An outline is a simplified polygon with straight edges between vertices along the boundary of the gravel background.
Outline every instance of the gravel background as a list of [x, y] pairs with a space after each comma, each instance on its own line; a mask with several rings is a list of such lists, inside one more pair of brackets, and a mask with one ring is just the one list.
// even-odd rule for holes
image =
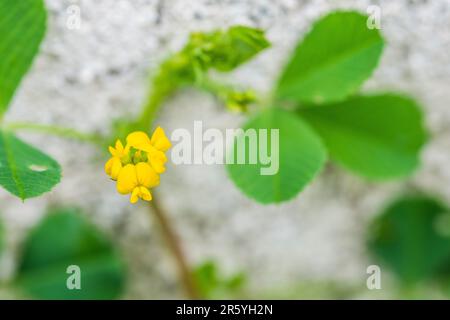
[[[181, 47], [190, 31], [215, 29], [239, 23], [265, 28], [274, 46], [229, 77], [234, 82], [249, 85], [263, 92], [268, 91], [296, 41], [320, 15], [336, 8], [356, 8], [364, 13], [370, 4], [380, 5], [382, 10], [382, 31], [388, 42], [379, 68], [365, 86], [366, 91], [396, 90], [410, 94], [423, 104], [432, 138], [423, 153], [423, 165], [410, 180], [378, 184], [369, 183], [331, 165], [295, 200], [279, 206], [261, 206], [245, 198], [228, 179], [222, 166], [169, 166], [157, 193], [161, 203], [169, 211], [192, 265], [211, 258], [219, 262], [224, 273], [247, 271], [249, 289], [253, 296], [297, 286], [303, 283], [332, 281], [358, 288], [357, 297], [372, 295], [365, 287], [366, 267], [374, 262], [366, 253], [364, 243], [367, 224], [388, 199], [411, 187], [436, 193], [450, 203], [450, 109], [447, 104], [450, 100], [450, 0], [433, 1], [291, 0], [96, 0], [45, 0], [50, 13], [48, 31], [41, 53], [17, 94], [6, 119], [74, 127], [81, 131], [107, 132], [112, 119], [137, 113], [146, 93], [148, 73], [165, 57]], [[48, 204], [74, 204], [85, 209], [86, 214], [117, 242], [126, 257], [130, 272], [126, 298], [173, 298], [182, 296], [171, 257], [160, 238], [157, 227], [148, 218], [145, 206], [131, 206], [126, 198], [117, 195], [113, 184], [104, 176], [102, 155], [90, 146], [35, 134], [23, 134], [25, 139], [45, 150], [60, 162], [64, 169], [62, 182], [49, 194], [23, 203], [0, 189], [0, 214], [6, 226], [8, 247], [0, 262], [0, 279], [9, 280], [14, 274], [16, 257], [26, 231], [42, 217]], [[224, 111], [211, 97], [195, 92], [184, 92], [175, 96], [164, 108], [159, 123], [169, 131], [181, 127], [192, 130], [194, 120], [204, 120], [204, 127], [233, 128], [241, 119]], [[81, 8], [81, 30], [67, 29], [67, 9], [73, 3]], [[307, 286], [295, 296], [312, 297], [314, 286]], [[390, 285], [385, 283], [381, 295], [390, 296]], [[0, 297], [11, 297], [9, 292], [0, 290]]]

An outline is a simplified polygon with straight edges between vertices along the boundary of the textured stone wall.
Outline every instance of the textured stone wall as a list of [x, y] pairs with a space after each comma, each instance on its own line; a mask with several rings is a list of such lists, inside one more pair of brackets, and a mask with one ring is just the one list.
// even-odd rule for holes
[[[48, 32], [41, 53], [18, 93], [6, 119], [68, 126], [83, 131], [107, 132], [113, 118], [136, 114], [146, 94], [148, 73], [167, 55], [181, 47], [190, 31], [215, 29], [239, 23], [264, 28], [273, 44], [272, 48], [227, 78], [232, 81], [253, 87], [263, 92], [269, 90], [291, 49], [318, 16], [336, 8], [355, 8], [364, 12], [370, 4], [380, 5], [382, 10], [382, 31], [388, 43], [379, 67], [364, 89], [368, 91], [396, 90], [412, 95], [423, 104], [432, 139], [423, 153], [423, 165], [411, 179], [380, 184], [369, 183], [331, 165], [295, 200], [278, 206], [261, 206], [245, 198], [229, 180], [222, 166], [169, 166], [157, 194], [174, 222], [192, 264], [209, 259], [217, 260], [225, 272], [248, 271], [249, 287], [255, 292], [278, 290], [307, 282], [340, 281], [348, 285], [362, 288], [356, 296], [365, 296], [366, 266], [373, 263], [364, 246], [367, 224], [388, 199], [411, 187], [437, 193], [450, 203], [450, 138], [450, 27], [450, 1], [294, 0], [45, 0], [50, 12]], [[163, 298], [181, 296], [172, 259], [144, 206], [132, 207], [125, 198], [117, 195], [114, 186], [103, 174], [103, 158], [90, 146], [35, 134], [22, 134], [25, 139], [40, 146], [60, 162], [64, 169], [62, 183], [46, 196], [23, 203], [0, 190], [0, 215], [6, 223], [8, 248], [0, 263], [0, 278], [7, 279], [13, 275], [16, 255], [26, 231], [41, 218], [49, 204], [73, 204], [84, 208], [87, 215], [114, 239], [126, 256], [130, 272], [126, 298]], [[188, 90], [179, 94], [166, 104], [158, 122], [169, 131], [182, 127], [192, 130], [194, 120], [203, 120], [205, 127], [230, 128], [241, 120], [239, 116], [228, 114], [212, 97]], [[81, 7], [81, 30], [67, 29], [67, 8], [74, 3]]]

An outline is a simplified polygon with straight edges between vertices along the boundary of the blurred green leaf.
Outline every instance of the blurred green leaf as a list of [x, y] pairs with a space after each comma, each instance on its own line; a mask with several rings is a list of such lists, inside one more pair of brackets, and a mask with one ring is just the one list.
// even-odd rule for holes
[[54, 160], [45, 154], [20, 140], [12, 134], [0, 130], [0, 185], [13, 194], [23, 199], [35, 197], [49, 191], [60, 181], [61, 171], [59, 164]]
[[211, 69], [216, 69], [220, 71], [227, 72], [231, 71], [238, 67], [252, 58], [257, 54], [271, 45], [264, 36], [264, 32], [258, 29], [242, 26], [234, 26], [226, 30], [220, 30], [209, 32], [196, 32], [192, 33], [186, 45], [177, 53], [162, 63], [159, 73], [155, 77], [154, 85], [156, 92], [168, 92], [172, 88], [181, 84], [192, 84], [201, 82], [206, 72]]
[[[111, 299], [119, 297], [123, 290], [125, 279], [125, 274], [123, 262], [110, 241], [92, 225], [83, 219], [75, 209], [59, 209], [50, 213], [29, 235], [24, 244], [23, 250], [18, 269], [17, 282], [22, 289], [33, 297], [41, 299]], [[70, 265], [78, 266], [81, 271], [81, 290], [69, 290], [66, 283], [70, 275], [66, 271]]]
[[235, 298], [239, 293], [245, 282], [245, 274], [241, 273], [237, 273], [229, 277], [225, 277], [220, 274], [217, 265], [212, 261], [208, 261], [194, 269], [194, 275], [201, 297], [208, 299], [218, 299]]
[[244, 91], [237, 91], [231, 90], [226, 93], [223, 99], [225, 103], [227, 108], [231, 111], [236, 112], [247, 112], [250, 105], [256, 102], [257, 100], [255, 92], [250, 90]]
[[44, 37], [46, 26], [46, 12], [43, 0], [22, 0], [18, 1], [4, 0], [0, 0], [0, 11], [2, 15], [0, 23], [0, 115], [5, 112], [13, 96], [23, 77], [31, 66], [32, 62], [38, 51], [40, 43]]
[[431, 198], [423, 196], [403, 198], [393, 203], [374, 221], [369, 234], [369, 249], [385, 263], [398, 277], [406, 285], [416, 284], [420, 281], [435, 278], [444, 267], [450, 268], [450, 212], [448, 208], [439, 202]]
[[232, 26], [225, 32], [217, 36], [215, 49], [214, 50], [214, 56], [212, 60], [212, 67], [223, 72], [227, 72], [232, 70], [251, 59], [260, 52], [270, 46], [270, 42], [267, 40], [263, 31], [259, 29], [243, 26]]
[[313, 25], [312, 29], [297, 46], [290, 61], [286, 66], [280, 78], [277, 88], [276, 96], [281, 100], [287, 100], [304, 103], [326, 103], [338, 101], [356, 92], [363, 82], [370, 76], [377, 65], [383, 48], [384, 40], [377, 29], [367, 29], [366, 22], [368, 17], [356, 12], [339, 11], [327, 15], [319, 20]]
[[[264, 111], [246, 123], [243, 129], [268, 129], [268, 134], [270, 138], [270, 129], [279, 129], [279, 150], [274, 148], [275, 154], [271, 154], [272, 145], [277, 141], [268, 140], [268, 152], [257, 147], [256, 152], [257, 164], [249, 164], [250, 143], [248, 137], [240, 134], [236, 139], [233, 147], [234, 153], [234, 164], [228, 164], [227, 169], [232, 180], [245, 194], [261, 203], [271, 203], [289, 200], [301, 191], [315, 176], [323, 166], [326, 159], [326, 151], [320, 139], [310, 128], [306, 123], [294, 114], [277, 108], [272, 108]], [[271, 166], [262, 163], [260, 153], [273, 156], [272, 165], [276, 170], [275, 161], [279, 159], [279, 169], [275, 174], [262, 176], [261, 169]], [[245, 154], [246, 164], [237, 164], [238, 153]], [[256, 132], [257, 142], [262, 142]]]
[[427, 136], [424, 126], [423, 116], [419, 107], [416, 102], [408, 98], [391, 94], [374, 96], [358, 96], [342, 102], [318, 107], [313, 107], [299, 110], [300, 114], [322, 137], [332, 158], [350, 170], [367, 178], [376, 179], [393, 178], [410, 174], [419, 164], [419, 151], [426, 141]]

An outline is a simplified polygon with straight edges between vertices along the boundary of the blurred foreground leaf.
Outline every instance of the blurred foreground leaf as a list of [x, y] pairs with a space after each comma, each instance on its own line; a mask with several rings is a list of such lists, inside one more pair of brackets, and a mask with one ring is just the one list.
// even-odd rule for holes
[[427, 135], [424, 126], [423, 116], [419, 107], [415, 101], [398, 95], [387, 94], [385, 95], [355, 97], [340, 103], [321, 106], [313, 106], [307, 109], [300, 109], [300, 114], [321, 136], [325, 143], [332, 158], [350, 170], [365, 177], [375, 179], [393, 178], [410, 174], [419, 164], [419, 151], [426, 141]]
[[327, 15], [319, 20], [313, 25], [312, 29], [297, 46], [290, 61], [286, 66], [280, 78], [277, 89], [277, 97], [281, 100], [288, 100], [299, 103], [324, 103], [338, 101], [356, 92], [363, 82], [370, 76], [377, 65], [382, 52], [384, 41], [378, 30], [367, 28], [366, 24], [368, 17], [359, 13], [338, 11]]
[[242, 288], [245, 282], [245, 274], [239, 273], [233, 275], [229, 277], [225, 277], [220, 274], [217, 266], [213, 261], [208, 261], [198, 267], [194, 271], [194, 275], [201, 297], [208, 299], [220, 299], [233, 298]]
[[[256, 150], [251, 151], [250, 139], [245, 135], [239, 135], [235, 140], [234, 147], [234, 164], [228, 164], [227, 169], [232, 180], [245, 194], [261, 203], [273, 203], [285, 201], [291, 199], [299, 192], [313, 179], [323, 166], [326, 159], [326, 151], [320, 139], [303, 120], [288, 112], [277, 108], [272, 108], [264, 111], [246, 123], [243, 129], [269, 129], [266, 136], [268, 141], [268, 150], [264, 150], [255, 144], [261, 142], [260, 136], [261, 132], [256, 131], [254, 142]], [[277, 141], [271, 141], [270, 134], [270, 129], [279, 129], [279, 149], [270, 150]], [[262, 162], [260, 153], [273, 156], [271, 165]], [[237, 164], [239, 153], [245, 155], [246, 164]], [[266, 170], [271, 166], [275, 171], [263, 176], [262, 171]], [[257, 164], [248, 163], [252, 156], [257, 157]]]
[[46, 12], [43, 0], [0, 0], [0, 13], [1, 13], [0, 26], [0, 115], [5, 112], [13, 96], [23, 77], [30, 67], [34, 58], [38, 52], [39, 46], [44, 37], [46, 26]]
[[20, 140], [12, 134], [0, 130], [0, 185], [13, 194], [23, 199], [35, 197], [49, 191], [60, 181], [61, 171], [59, 164], [54, 160], [45, 154]]
[[[62, 209], [50, 213], [29, 235], [25, 242], [18, 270], [17, 282], [23, 290], [35, 298], [44, 299], [111, 299], [119, 297], [123, 290], [125, 279], [124, 266], [120, 257], [109, 240], [92, 225], [83, 219], [75, 209]], [[79, 266], [81, 273], [81, 290], [69, 290], [66, 283], [71, 274], [66, 273], [68, 266]]]
[[369, 240], [369, 249], [377, 256], [396, 274], [403, 284], [409, 285], [424, 280], [434, 279], [445, 269], [450, 270], [450, 212], [447, 207], [433, 199], [421, 196], [400, 199], [387, 208], [375, 221], [372, 227]]

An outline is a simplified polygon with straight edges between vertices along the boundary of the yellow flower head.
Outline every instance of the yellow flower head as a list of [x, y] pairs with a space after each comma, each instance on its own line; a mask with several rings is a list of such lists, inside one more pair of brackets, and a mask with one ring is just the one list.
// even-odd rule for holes
[[117, 182], [117, 191], [122, 194], [127, 194], [131, 193], [130, 203], [136, 203], [140, 197], [142, 200], [150, 201], [152, 198], [149, 188], [155, 187], [159, 184], [160, 180], [159, 176], [148, 163], [141, 162], [135, 165], [131, 164], [127, 164], [120, 172]]
[[164, 165], [168, 161], [165, 152], [172, 146], [169, 140], [166, 136], [163, 129], [158, 127], [154, 132], [151, 138], [144, 132], [140, 131], [134, 132], [129, 134], [126, 139], [126, 146], [124, 147], [118, 139], [114, 147], [108, 147], [112, 156], [105, 165], [105, 171], [113, 180], [117, 180], [117, 191], [122, 194], [131, 194], [130, 203], [136, 203], [139, 198], [149, 202], [153, 198], [149, 190], [159, 185], [160, 180], [159, 175], [165, 171]]

